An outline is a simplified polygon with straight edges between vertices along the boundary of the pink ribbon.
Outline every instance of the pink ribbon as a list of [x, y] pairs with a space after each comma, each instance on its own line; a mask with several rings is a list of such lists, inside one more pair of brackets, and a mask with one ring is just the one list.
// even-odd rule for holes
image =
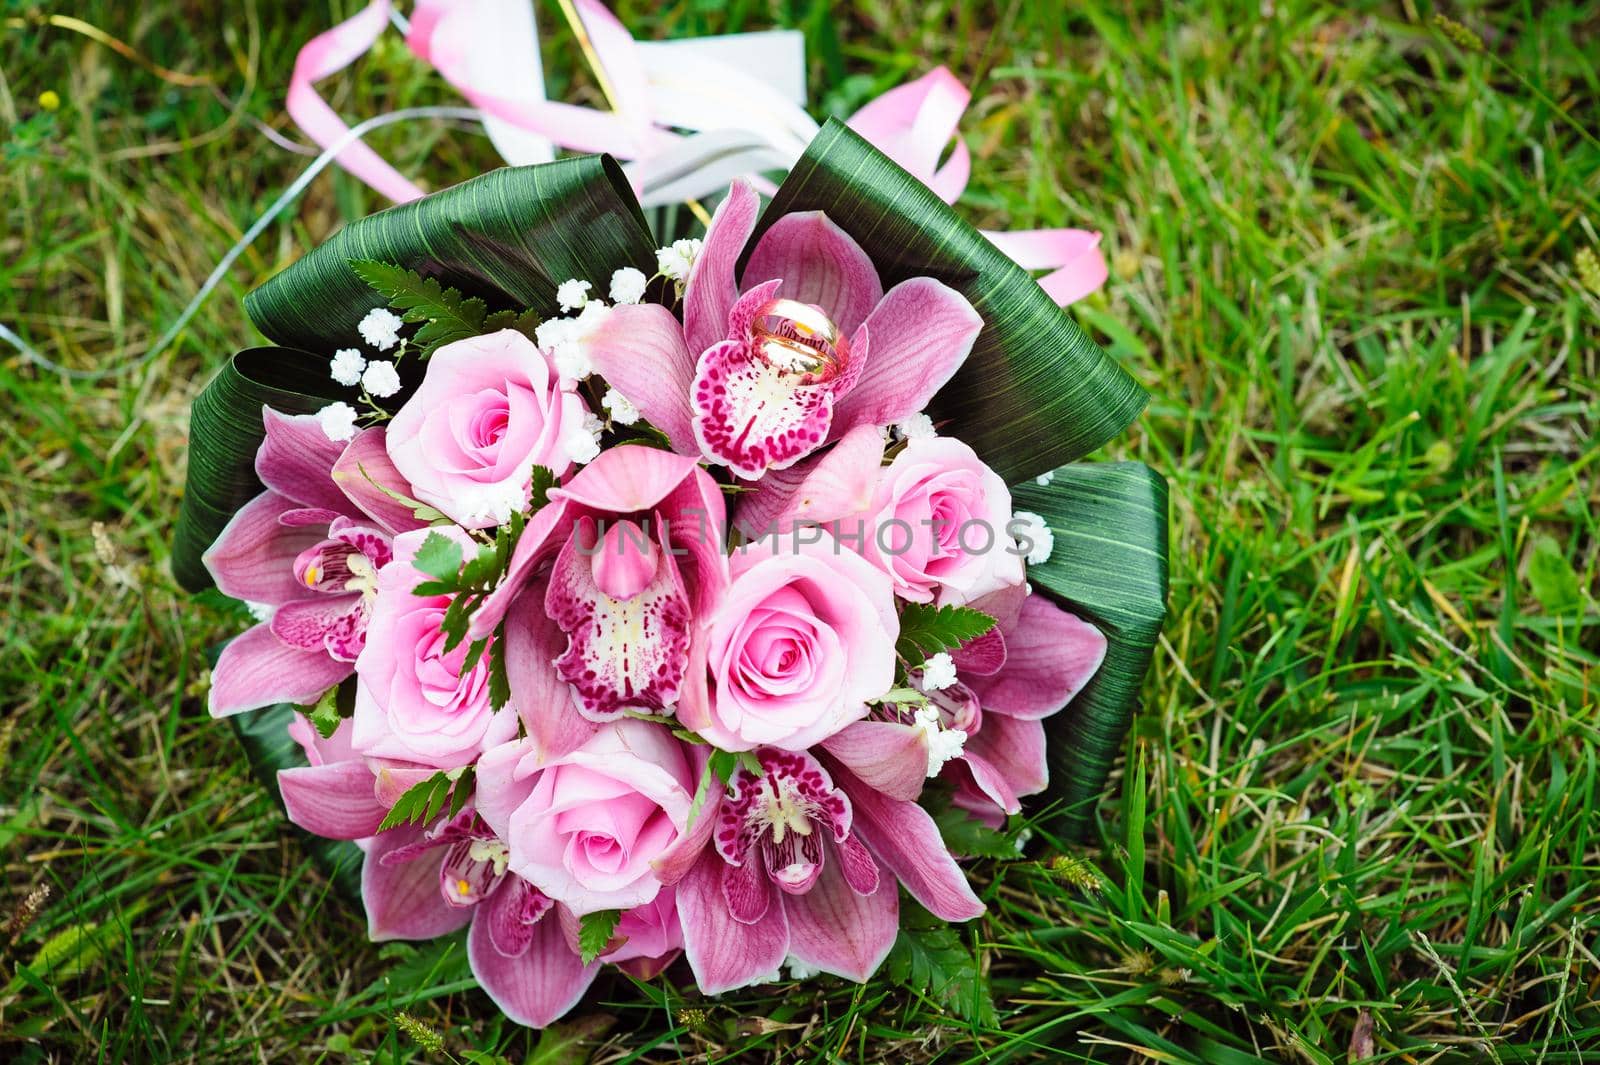
[[[555, 146], [633, 160], [628, 173], [637, 190], [652, 190], [656, 198], [697, 196], [695, 174], [716, 185], [738, 175], [791, 166], [819, 127], [799, 105], [750, 70], [727, 63], [726, 38], [641, 45], [599, 0], [574, 1], [615, 110], [607, 111], [546, 100], [530, 0], [420, 0], [411, 16], [405, 42], [412, 52], [431, 65], [480, 112], [499, 152], [512, 164], [545, 161]], [[957, 134], [971, 91], [942, 66], [869, 102], [848, 120], [850, 126], [951, 204], [963, 193], [971, 173], [970, 151]], [[314, 89], [315, 83], [343, 69], [369, 50], [390, 19], [390, 0], [373, 0], [363, 11], [307, 42], [297, 58], [286, 101], [290, 115], [312, 141], [326, 149], [348, 133], [348, 127]], [[1077, 228], [984, 233], [999, 249], [1026, 269], [1045, 272], [1038, 282], [1057, 304], [1066, 305], [1098, 289], [1108, 277], [1098, 233]], [[417, 199], [424, 193], [368, 147], [356, 141], [335, 157], [340, 166], [396, 203]]]

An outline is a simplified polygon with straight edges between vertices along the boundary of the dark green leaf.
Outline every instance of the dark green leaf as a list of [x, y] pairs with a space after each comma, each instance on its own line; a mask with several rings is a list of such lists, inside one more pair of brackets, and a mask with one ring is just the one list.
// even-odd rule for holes
[[995, 620], [992, 616], [968, 607], [953, 605], [936, 607], [931, 604], [907, 603], [900, 614], [900, 631], [896, 647], [898, 653], [912, 668], [921, 664], [928, 658], [943, 651], [953, 650], [966, 641], [978, 638], [994, 627]]
[[1089, 454], [1125, 428], [1144, 407], [1147, 393], [1014, 263], [926, 187], [843, 124], [830, 119], [783, 182], [757, 227], [758, 234], [787, 213], [820, 210], [861, 244], [878, 269], [886, 288], [915, 276], [932, 276], [964, 294], [986, 322], [967, 361], [928, 410], [936, 422], [948, 422], [945, 432], [966, 442], [1008, 481], [1030, 477]]
[[402, 312], [403, 321], [425, 324], [412, 338], [425, 359], [439, 347], [489, 331], [484, 325], [489, 311], [483, 300], [473, 297], [463, 297], [458, 289], [442, 286], [436, 278], [424, 278], [412, 269], [373, 260], [351, 260], [349, 267], [386, 300], [388, 306]]
[[962, 857], [980, 857], [1014, 861], [1019, 855], [1017, 838], [1011, 834], [993, 829], [971, 814], [950, 802], [950, 789], [931, 785], [924, 791], [921, 802], [936, 824], [943, 841], [952, 854]]
[[358, 324], [367, 312], [388, 302], [352, 269], [350, 260], [370, 260], [411, 270], [483, 301], [489, 309], [529, 308], [543, 317], [558, 313], [555, 288], [568, 277], [591, 281], [595, 291], [606, 291], [613, 270], [631, 265], [653, 274], [655, 245], [624, 175], [608, 156], [585, 156], [536, 166], [498, 169], [441, 192], [357, 220], [246, 297], [246, 309], [259, 330], [279, 342], [328, 353], [359, 341]]
[[621, 915], [620, 910], [606, 910], [589, 913], [581, 917], [579, 931], [579, 944], [583, 962], [586, 966], [607, 949]]
[[[556, 479], [552, 470], [543, 466], [533, 466], [529, 510], [536, 511], [548, 504], [548, 492], [556, 486]], [[520, 524], [517, 520], [519, 516], [514, 515], [514, 526], [513, 535], [520, 535]]]
[[[259, 411], [264, 404], [288, 414], [313, 413], [332, 401], [353, 399], [328, 376], [328, 360], [336, 349], [361, 345], [357, 325], [367, 312], [386, 301], [350, 268], [349, 259], [369, 259], [413, 270], [482, 300], [491, 308], [531, 308], [534, 315], [556, 313], [555, 288], [567, 278], [585, 279], [604, 292], [614, 269], [631, 265], [653, 274], [655, 245], [624, 176], [609, 157], [589, 156], [529, 167], [500, 169], [423, 199], [358, 220], [248, 295], [245, 309], [261, 331], [287, 347], [250, 349], [235, 356], [195, 401], [191, 423], [189, 472], [173, 550], [173, 571], [182, 587], [196, 592], [212, 585], [200, 558], [234, 513], [262, 489], [252, 464], [264, 432]], [[528, 320], [520, 314], [510, 326], [523, 329]]]
[[[452, 790], [452, 781], [446, 771], [439, 771], [409, 788], [399, 797], [380, 823], [379, 830], [384, 831], [401, 825], [431, 822], [439, 813]], [[470, 779], [462, 773], [463, 785], [470, 788]]]
[[242, 350], [229, 361], [194, 401], [191, 414], [189, 466], [185, 491], [174, 536], [172, 563], [174, 575], [184, 588], [193, 592], [210, 587], [213, 581], [200, 560], [203, 553], [237, 511], [263, 490], [254, 470], [255, 455], [265, 434], [261, 408], [268, 406], [287, 415], [313, 413], [335, 400], [350, 397], [328, 375], [328, 357], [286, 348], [265, 347]]
[[1140, 462], [1071, 465], [1057, 470], [1048, 486], [1029, 481], [1012, 488], [1015, 508], [1039, 514], [1054, 533], [1054, 548], [1047, 562], [1028, 566], [1029, 581], [1102, 630], [1109, 643], [1101, 668], [1066, 709], [1047, 720], [1051, 796], [1062, 801], [1062, 833], [1078, 836], [1085, 828], [1131, 722], [1140, 686], [1154, 653], [1164, 619], [1167, 589], [1167, 488], [1164, 478]]
[[919, 992], [965, 1021], [989, 1027], [997, 1026], [996, 1010], [976, 958], [963, 942], [959, 930], [933, 917], [908, 900], [902, 900], [902, 928], [886, 960], [885, 972], [891, 981]]
[[496, 628], [489, 650], [490, 674], [490, 697], [492, 709], [499, 710], [510, 702], [510, 690], [505, 651], [504, 623]]

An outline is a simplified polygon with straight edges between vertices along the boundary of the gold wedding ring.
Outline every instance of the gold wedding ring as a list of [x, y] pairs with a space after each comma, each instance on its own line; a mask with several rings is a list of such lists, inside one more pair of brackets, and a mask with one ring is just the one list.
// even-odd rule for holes
[[[812, 373], [830, 365], [841, 366], [847, 356], [848, 347], [834, 322], [814, 306], [790, 299], [777, 298], [760, 305], [752, 320], [752, 335], [763, 352], [777, 365]], [[787, 321], [795, 337], [776, 332], [765, 325], [768, 318], [779, 318]]]

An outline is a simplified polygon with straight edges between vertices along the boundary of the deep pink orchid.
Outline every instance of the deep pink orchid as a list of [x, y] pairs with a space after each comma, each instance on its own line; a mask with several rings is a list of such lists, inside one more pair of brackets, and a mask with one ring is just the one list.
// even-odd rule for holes
[[723, 539], [726, 517], [720, 489], [693, 458], [635, 444], [610, 448], [549, 495], [550, 503], [537, 511], [517, 543], [504, 581], [473, 614], [472, 635], [487, 634], [506, 620], [507, 665], [513, 696], [531, 736], [547, 759], [564, 755], [592, 736], [596, 724], [619, 718], [625, 710], [668, 711], [676, 701], [688, 661], [692, 618], [714, 602], [728, 581]]
[[475, 978], [501, 1009], [516, 1022], [539, 1027], [554, 1021], [578, 1002], [599, 970], [598, 962], [584, 965], [556, 904], [507, 867], [508, 850], [471, 807], [428, 828], [408, 824], [379, 833], [378, 827], [389, 806], [374, 794], [383, 791], [370, 762], [352, 750], [348, 720], [327, 740], [320, 737], [302, 715], [289, 728], [312, 764], [278, 772], [279, 785], [290, 821], [319, 836], [354, 841], [363, 849], [362, 896], [372, 941], [433, 939], [469, 924], [468, 957]]
[[735, 267], [753, 232], [760, 202], [749, 184], [739, 180], [717, 210], [685, 287], [682, 324], [663, 306], [617, 306], [588, 340], [592, 362], [605, 379], [668, 436], [675, 450], [726, 466], [747, 481], [787, 467], [858, 425], [889, 425], [920, 411], [967, 357], [983, 321], [964, 296], [933, 278], [911, 278], [885, 292], [876, 269], [860, 245], [821, 212], [794, 213], [777, 220], [756, 244], [740, 278]]
[[984, 909], [941, 842], [936, 825], [919, 806], [882, 796], [836, 765], [832, 770], [807, 753], [760, 749], [761, 776], [739, 769], [729, 793], [709, 815], [715, 818], [714, 842], [678, 887], [677, 900], [687, 956], [701, 990], [711, 995], [769, 978], [790, 955], [808, 966], [856, 981], [865, 981], [888, 954], [898, 932], [897, 877], [924, 907], [950, 921], [970, 920]]
[[309, 703], [350, 675], [364, 642], [379, 569], [391, 559], [393, 534], [416, 526], [416, 520], [375, 486], [380, 483], [403, 495], [407, 487], [387, 461], [368, 458], [383, 451], [382, 429], [366, 429], [346, 446], [330, 440], [313, 415], [287, 416], [263, 407], [265, 437], [256, 455], [255, 471], [267, 489], [237, 512], [202, 558], [221, 592], [271, 610], [270, 616], [226, 645], [215, 668], [208, 706], [213, 716], [223, 716], [279, 702]]
[[[973, 606], [998, 618], [996, 628], [953, 654], [959, 679], [947, 688], [926, 692], [943, 728], [960, 730], [967, 735], [960, 754], [943, 766], [939, 776], [956, 786], [954, 801], [994, 827], [1020, 809], [1020, 798], [1043, 791], [1048, 781], [1044, 719], [1064, 709], [1100, 667], [1106, 650], [1106, 638], [1097, 628], [1020, 585], [980, 599]], [[929, 770], [929, 736], [906, 705], [880, 705], [869, 720], [852, 725], [824, 745], [827, 751], [866, 783], [897, 799], [914, 800], [920, 795]]]

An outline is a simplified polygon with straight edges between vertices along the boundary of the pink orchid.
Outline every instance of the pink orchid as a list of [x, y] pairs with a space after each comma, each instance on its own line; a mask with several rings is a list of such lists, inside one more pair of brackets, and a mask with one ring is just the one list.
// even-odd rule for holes
[[963, 295], [930, 277], [911, 278], [884, 292], [877, 270], [859, 244], [819, 211], [781, 217], [756, 244], [740, 279], [735, 267], [755, 228], [759, 201], [749, 183], [738, 181], [717, 210], [685, 287], [682, 326], [663, 306], [617, 306], [587, 341], [595, 368], [653, 424], [667, 435], [675, 450], [721, 464], [748, 481], [785, 468], [859, 425], [889, 425], [921, 410], [964, 361], [983, 321]]
[[728, 580], [723, 540], [726, 517], [720, 489], [693, 458], [635, 444], [610, 448], [549, 495], [550, 503], [537, 511], [517, 543], [504, 581], [473, 614], [472, 635], [487, 634], [506, 621], [508, 678], [529, 733], [547, 758], [564, 755], [593, 735], [595, 724], [615, 719], [631, 708], [662, 712], [674, 705], [687, 668], [692, 618], [715, 601]]
[[702, 992], [715, 994], [769, 978], [790, 955], [807, 965], [855, 981], [865, 981], [885, 958], [898, 933], [897, 877], [920, 903], [946, 920], [965, 921], [985, 910], [946, 850], [930, 817], [913, 803], [895, 801], [863, 785], [842, 768], [832, 771], [807, 753], [760, 750], [761, 776], [740, 769], [715, 812], [714, 842], [679, 885], [677, 897], [686, 954]]
[[[481, 986], [508, 1016], [520, 1023], [538, 1027], [553, 1022], [578, 1002], [599, 970], [597, 962], [585, 966], [550, 899], [507, 868], [508, 850], [472, 807], [429, 828], [408, 824], [379, 833], [378, 827], [396, 795], [384, 802], [374, 794], [385, 790], [368, 761], [356, 754], [351, 745], [352, 722], [345, 721], [329, 739], [320, 738], [305, 717], [298, 714], [289, 731], [306, 752], [311, 765], [279, 771], [278, 781], [289, 819], [301, 828], [325, 838], [355, 841], [364, 851], [361, 884], [370, 940], [429, 940], [470, 924], [468, 962]], [[442, 849], [437, 862], [424, 860]]]
[[[363, 865], [362, 887], [372, 940], [436, 938], [469, 923], [468, 960], [475, 979], [501, 1010], [517, 1023], [541, 1028], [563, 1015], [577, 1003], [600, 970], [597, 961], [585, 964], [564, 928], [560, 907], [526, 880], [507, 869], [507, 848], [470, 808], [428, 830], [411, 827], [393, 829], [375, 839]], [[444, 852], [436, 862], [428, 859], [441, 848]]]
[[[927, 693], [943, 729], [959, 729], [967, 735], [960, 753], [942, 768], [942, 776], [956, 785], [955, 802], [995, 827], [1020, 808], [1020, 798], [1043, 791], [1048, 781], [1044, 719], [1064, 709], [1097, 671], [1106, 653], [1106, 638], [1097, 628], [1038, 595], [1029, 595], [1019, 586], [989, 595], [971, 605], [998, 618], [996, 628], [953, 654], [959, 679], [949, 687]], [[823, 745], [827, 751], [869, 785], [897, 799], [913, 800], [920, 795], [930, 767], [928, 730], [913, 721], [910, 708], [899, 704], [876, 707], [871, 719], [853, 725]]]
[[263, 407], [266, 435], [256, 455], [255, 470], [267, 489], [237, 512], [202, 558], [222, 593], [271, 609], [270, 617], [227, 644], [215, 668], [209, 702], [211, 714], [219, 717], [280, 702], [309, 703], [349, 676], [363, 647], [379, 569], [391, 559], [393, 534], [416, 526], [409, 513], [383, 496], [374, 481], [405, 495], [406, 486], [385, 460], [370, 463], [367, 457], [382, 450], [382, 429], [366, 429], [346, 446], [330, 440], [313, 415], [287, 416]]

